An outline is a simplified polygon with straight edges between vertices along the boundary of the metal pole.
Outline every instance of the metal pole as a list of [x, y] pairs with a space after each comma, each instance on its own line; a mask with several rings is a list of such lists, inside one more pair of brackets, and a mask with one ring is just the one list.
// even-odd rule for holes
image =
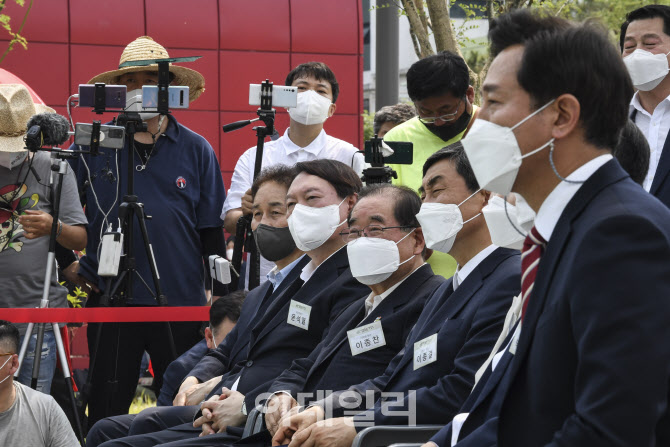
[[377, 0], [376, 17], [376, 28], [375, 32], [376, 44], [375, 67], [375, 109], [379, 110], [383, 106], [396, 104], [398, 100], [399, 82], [399, 23], [398, 8], [393, 0]]

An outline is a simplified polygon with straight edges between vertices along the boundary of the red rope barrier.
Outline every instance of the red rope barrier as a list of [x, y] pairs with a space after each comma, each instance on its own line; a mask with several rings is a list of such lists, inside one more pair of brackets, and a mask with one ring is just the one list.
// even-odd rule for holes
[[15, 323], [43, 323], [58, 322], [75, 323], [126, 322], [150, 322], [173, 321], [209, 321], [209, 306], [194, 306], [192, 307], [116, 307], [94, 308], [48, 308], [44, 309], [36, 308], [0, 308], [0, 318]]

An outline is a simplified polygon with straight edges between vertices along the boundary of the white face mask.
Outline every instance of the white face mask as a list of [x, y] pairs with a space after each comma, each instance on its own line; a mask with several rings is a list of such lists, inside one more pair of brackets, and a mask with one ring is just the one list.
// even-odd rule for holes
[[479, 216], [481, 212], [464, 222], [461, 211], [459, 207], [481, 190], [478, 190], [459, 204], [423, 203], [419, 213], [415, 216], [421, 225], [426, 245], [430, 249], [436, 250], [447, 254], [452, 248], [458, 233], [466, 223]]
[[137, 89], [127, 92], [126, 101], [126, 105], [125, 112], [138, 112], [142, 120], [146, 121], [159, 115], [157, 112], [153, 112], [149, 113], [143, 112], [144, 108], [142, 106], [142, 89]]
[[[0, 369], [4, 368], [8, 362], [12, 359], [13, 355], [10, 355], [8, 359], [4, 362], [2, 366], [0, 366]], [[6, 380], [12, 375], [10, 374], [8, 374], [4, 379], [0, 380], [0, 384], [4, 382]]]
[[328, 117], [328, 113], [332, 102], [327, 98], [319, 94], [313, 90], [309, 90], [298, 93], [297, 98], [297, 107], [288, 108], [288, 112], [291, 118], [297, 122], [306, 125], [322, 124]]
[[520, 149], [513, 130], [540, 112], [555, 101], [552, 100], [522, 120], [512, 127], [504, 127], [482, 119], [476, 119], [468, 134], [461, 142], [480, 187], [486, 190], [498, 193], [504, 196], [508, 195], [511, 191], [523, 159], [532, 155], [550, 145], [554, 140], [552, 139], [540, 147], [522, 156]]
[[346, 219], [340, 222], [340, 207], [346, 198], [338, 205], [330, 205], [319, 208], [296, 204], [288, 220], [289, 229], [297, 247], [303, 251], [311, 251], [323, 245], [333, 234], [337, 228], [346, 222]]
[[670, 52], [666, 54], [654, 54], [648, 51], [641, 49], [637, 49], [632, 53], [625, 57], [623, 61], [627, 68], [633, 84], [638, 89], [644, 91], [648, 91], [652, 90], [662, 82], [670, 70], [668, 63], [667, 56]]
[[534, 221], [535, 213], [521, 196], [517, 194], [516, 199], [517, 207], [509, 203], [505, 204], [505, 199], [498, 196], [492, 196], [487, 204], [482, 210], [491, 238], [493, 245], [519, 250], [523, 247], [525, 236], [533, 225]]
[[228, 260], [232, 260], [233, 253], [234, 249], [227, 249], [226, 252], [226, 257]]
[[28, 155], [28, 150], [23, 151], [13, 152], [0, 152], [0, 165], [6, 168], [11, 170], [20, 165], [24, 162]]
[[416, 256], [414, 255], [401, 263], [399, 261], [399, 252], [397, 245], [414, 232], [414, 229], [397, 242], [382, 238], [360, 237], [352, 241], [347, 244], [347, 252], [352, 275], [361, 283], [367, 285], [373, 285], [381, 283], [387, 279], [402, 265]]

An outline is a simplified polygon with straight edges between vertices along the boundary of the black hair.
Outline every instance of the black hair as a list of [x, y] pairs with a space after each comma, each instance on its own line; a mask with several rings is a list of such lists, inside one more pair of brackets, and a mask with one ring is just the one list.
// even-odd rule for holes
[[263, 183], [272, 181], [285, 186], [288, 189], [296, 175], [295, 169], [291, 167], [283, 165], [276, 165], [263, 169], [254, 180], [251, 189], [252, 201]]
[[394, 200], [394, 217], [399, 226], [405, 227], [407, 231], [421, 226], [416, 217], [421, 207], [421, 201], [417, 193], [409, 187], [402, 186], [383, 183], [381, 184], [374, 184], [368, 185], [361, 189], [359, 196], [359, 201], [366, 197], [373, 196], [390, 195]]
[[620, 33], [620, 45], [621, 51], [623, 51], [625, 38], [628, 26], [633, 21], [638, 20], [658, 18], [662, 18], [664, 23], [663, 31], [665, 34], [670, 36], [670, 6], [662, 5], [648, 5], [639, 8], [628, 13], [624, 22], [621, 26]]
[[242, 305], [248, 293], [242, 289], [221, 297], [213, 302], [210, 308], [209, 315], [210, 327], [214, 330], [227, 318], [236, 324], [239, 319]]
[[473, 193], [480, 189], [476, 178], [461, 142], [456, 142], [437, 151], [429, 156], [423, 166], [423, 174], [424, 178], [429, 169], [438, 162], [444, 160], [449, 160], [453, 163], [457, 173], [462, 177], [468, 190]]
[[461, 98], [465, 96], [470, 83], [468, 67], [463, 58], [449, 51], [444, 51], [420, 60], [411, 65], [406, 75], [408, 96], [415, 102], [431, 97], [441, 96], [449, 93], [456, 98]]
[[8, 321], [4, 320], [0, 320], [0, 346], [6, 346], [7, 352], [2, 353], [18, 353], [19, 348], [20, 344], [20, 335], [18, 330], [16, 326], [12, 323]]
[[230, 235], [226, 241], [226, 245], [227, 245], [231, 242], [235, 243], [236, 239], [235, 235]]
[[391, 122], [395, 124], [400, 124], [416, 116], [415, 108], [412, 105], [404, 103], [399, 103], [397, 104], [383, 107], [375, 113], [373, 127], [374, 133], [378, 135], [381, 126], [387, 122]]
[[325, 81], [330, 84], [333, 98], [332, 102], [335, 103], [339, 95], [339, 85], [333, 71], [323, 62], [312, 61], [298, 65], [288, 74], [285, 81], [285, 85], [291, 86], [296, 78], [303, 77], [312, 77], [320, 81]]
[[536, 109], [563, 94], [572, 94], [580, 104], [580, 124], [584, 132], [586, 141], [599, 148], [612, 149], [617, 143], [619, 133], [628, 118], [628, 107], [633, 94], [633, 87], [628, 73], [617, 50], [610, 42], [605, 31], [594, 23], [574, 25], [565, 20], [552, 17], [542, 17], [525, 9], [519, 9], [495, 19], [489, 32], [492, 52], [495, 55], [512, 45], [520, 44], [525, 47], [517, 76], [518, 84], [530, 95], [532, 107]]
[[354, 170], [345, 164], [336, 160], [326, 159], [319, 159], [315, 160], [296, 163], [295, 168], [296, 176], [302, 172], [319, 177], [331, 184], [336, 191], [339, 198], [343, 199], [360, 191], [362, 187], [361, 180]]
[[650, 154], [650, 149], [646, 138], [634, 122], [629, 119], [621, 132], [618, 143], [612, 151], [613, 155], [618, 161], [622, 167], [631, 177], [637, 183], [642, 185], [648, 173]]

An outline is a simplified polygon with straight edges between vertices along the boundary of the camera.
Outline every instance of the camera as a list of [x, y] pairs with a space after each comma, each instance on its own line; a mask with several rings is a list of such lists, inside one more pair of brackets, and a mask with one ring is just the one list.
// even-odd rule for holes
[[[413, 143], [409, 142], [397, 142], [383, 141], [380, 143], [387, 146], [394, 151], [392, 155], [384, 155], [383, 158], [384, 163], [393, 164], [413, 164]], [[375, 162], [374, 155], [374, 149], [373, 141], [367, 140], [364, 147], [365, 162], [370, 164]]]
[[[297, 87], [291, 86], [272, 85], [272, 107], [286, 107], [288, 108], [297, 106], [297, 97], [298, 91]], [[249, 105], [261, 105], [261, 84], [250, 84], [249, 95]]]
[[[97, 109], [124, 109], [126, 105], [127, 86], [123, 85], [112, 85], [98, 84], [94, 85], [86, 84], [80, 84], [78, 89], [79, 97], [79, 107], [93, 107]], [[97, 101], [101, 101], [104, 97], [104, 103], [97, 103]]]
[[[99, 146], [116, 149], [122, 149], [124, 145], [125, 134], [125, 130], [123, 126], [100, 125], [100, 129]], [[91, 137], [94, 130], [93, 128], [93, 124], [85, 123], [76, 123], [75, 128], [74, 144], [88, 146], [91, 144]]]

